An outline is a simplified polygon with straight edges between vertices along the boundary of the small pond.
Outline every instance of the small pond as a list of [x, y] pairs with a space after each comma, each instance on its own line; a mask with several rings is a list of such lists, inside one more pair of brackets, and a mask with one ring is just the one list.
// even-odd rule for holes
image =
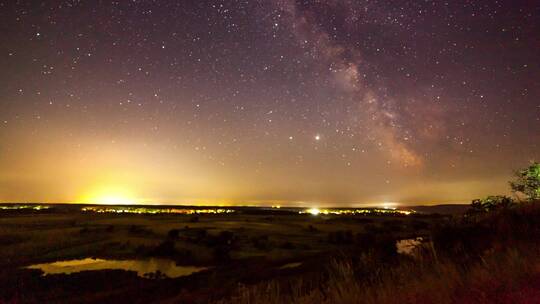
[[45, 273], [42, 275], [57, 274], [69, 274], [84, 271], [111, 270], [120, 270], [133, 271], [137, 272], [138, 276], [149, 278], [164, 277], [175, 278], [189, 275], [207, 269], [203, 267], [183, 266], [176, 265], [174, 261], [166, 259], [161, 259], [153, 258], [145, 260], [110, 260], [104, 259], [84, 258], [86, 259], [60, 261], [49, 263], [37, 264], [25, 267], [29, 269], [39, 269]]
[[283, 265], [280, 267], [279, 268], [280, 270], [285, 269], [296, 268], [302, 265], [302, 263], [300, 262], [293, 262], [295, 263], [290, 263]]
[[423, 242], [424, 241], [422, 237], [418, 237], [416, 238], [397, 240], [396, 245], [397, 253], [411, 256], [415, 257], [415, 250], [421, 246]]

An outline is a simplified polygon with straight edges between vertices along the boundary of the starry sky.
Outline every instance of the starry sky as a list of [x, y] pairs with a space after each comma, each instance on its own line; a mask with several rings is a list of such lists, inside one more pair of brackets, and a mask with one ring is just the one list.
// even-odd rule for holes
[[540, 157], [540, 6], [537, 1], [478, 1], [303, 0], [173, 1], [143, 0], [121, 1], [33, 1], [0, 1], [0, 202], [99, 202], [99, 197], [141, 203], [188, 204], [262, 204], [351, 206], [383, 203], [420, 204], [465, 202], [484, 195], [508, 193], [507, 183], [513, 171]]

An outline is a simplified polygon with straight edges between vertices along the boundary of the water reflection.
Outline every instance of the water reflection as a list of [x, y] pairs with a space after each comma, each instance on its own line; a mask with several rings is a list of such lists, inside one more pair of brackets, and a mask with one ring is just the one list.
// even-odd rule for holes
[[173, 261], [166, 259], [156, 259], [154, 258], [146, 260], [108, 260], [104, 259], [84, 258], [86, 259], [63, 261], [32, 265], [25, 268], [30, 269], [39, 269], [45, 273], [42, 275], [57, 274], [69, 274], [84, 271], [109, 270], [115, 270], [117, 269], [137, 272], [138, 276], [150, 278], [158, 278], [163, 276], [171, 278], [175, 278], [192, 274], [207, 269], [203, 267], [179, 266]]
[[423, 242], [423, 238], [422, 237], [418, 237], [416, 238], [397, 240], [396, 245], [397, 253], [412, 256], [414, 257], [416, 252], [415, 251], [421, 246]]
[[278, 268], [281, 270], [284, 269], [296, 268], [302, 265], [302, 263], [300, 262], [295, 262], [293, 263], [289, 263], [284, 265]]

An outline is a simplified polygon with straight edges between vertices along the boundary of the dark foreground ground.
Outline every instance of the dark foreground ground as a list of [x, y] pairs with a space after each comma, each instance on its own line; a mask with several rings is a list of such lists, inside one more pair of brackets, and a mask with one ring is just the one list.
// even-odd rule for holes
[[[540, 267], [537, 242], [540, 231], [540, 210], [533, 204], [527, 206], [486, 215], [440, 215], [388, 213], [370, 213], [350, 215], [299, 214], [294, 210], [268, 210], [241, 208], [232, 213], [212, 214], [131, 214], [82, 212], [79, 207], [54, 206], [43, 210], [25, 209], [0, 211], [0, 303], [215, 303], [494, 303], [540, 303]], [[169, 258], [181, 265], [207, 266], [207, 270], [186, 277], [151, 279], [138, 277], [135, 272], [116, 270], [42, 276], [40, 271], [21, 268], [32, 264], [88, 257], [119, 259], [146, 259], [152, 257]], [[397, 254], [395, 241], [423, 236], [425, 243], [410, 255]]]

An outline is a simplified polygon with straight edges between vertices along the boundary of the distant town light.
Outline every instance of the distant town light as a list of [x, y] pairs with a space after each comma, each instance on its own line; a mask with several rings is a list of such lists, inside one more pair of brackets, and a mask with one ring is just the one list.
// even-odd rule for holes
[[317, 215], [321, 212], [320, 211], [318, 208], [312, 208], [308, 210], [308, 214], [309, 213], [316, 216]]
[[395, 210], [398, 204], [394, 202], [385, 202], [382, 204], [382, 208], [384, 209], [388, 209]]

